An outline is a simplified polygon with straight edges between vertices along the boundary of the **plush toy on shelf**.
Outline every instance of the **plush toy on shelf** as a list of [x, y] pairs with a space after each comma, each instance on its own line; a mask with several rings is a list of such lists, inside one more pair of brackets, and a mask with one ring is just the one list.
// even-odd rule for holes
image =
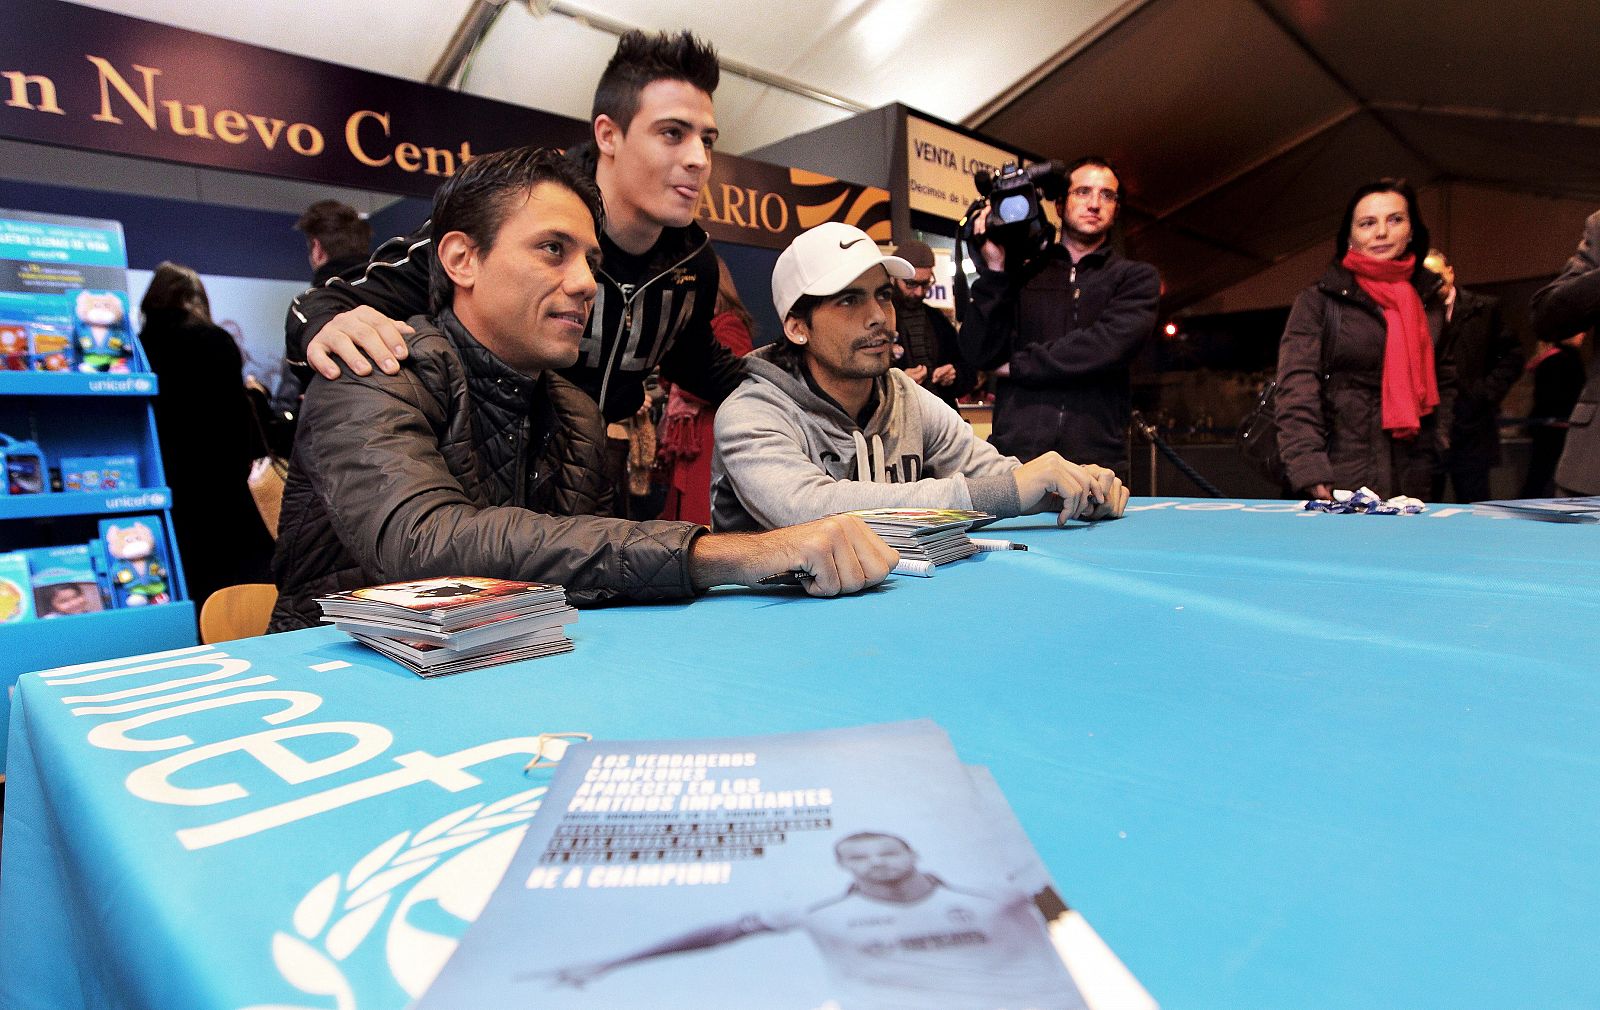
[[29, 369], [29, 347], [28, 328], [21, 323], [0, 322], [0, 370], [17, 371], [24, 371]]
[[168, 574], [160, 544], [150, 523], [159, 524], [159, 519], [143, 517], [129, 520], [109, 520], [102, 522], [102, 533], [110, 562], [109, 566], [115, 606], [125, 608], [167, 603], [171, 598], [168, 588]]
[[79, 372], [114, 372], [123, 373], [131, 371], [132, 343], [125, 304], [117, 292], [84, 290], [77, 293], [74, 303], [74, 334], [80, 354]]

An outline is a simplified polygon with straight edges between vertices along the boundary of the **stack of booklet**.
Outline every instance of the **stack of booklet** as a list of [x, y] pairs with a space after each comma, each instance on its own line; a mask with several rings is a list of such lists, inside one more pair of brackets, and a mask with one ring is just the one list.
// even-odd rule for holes
[[876, 533], [898, 551], [903, 560], [919, 560], [938, 565], [968, 557], [977, 552], [978, 548], [967, 534], [972, 526], [993, 521], [997, 517], [980, 511], [938, 508], [879, 508], [852, 511], [846, 514], [858, 516]]
[[1473, 503], [1473, 514], [1495, 517], [1506, 517], [1570, 523], [1589, 523], [1600, 522], [1600, 496], [1485, 501]]
[[324, 618], [359, 641], [427, 677], [456, 673], [491, 665], [570, 651], [573, 646], [563, 627], [577, 620], [577, 612], [567, 604], [563, 587], [556, 585], [471, 576], [433, 578], [363, 588], [318, 599]]
[[943, 730], [926, 721], [760, 737], [584, 743], [568, 747], [504, 877], [415, 1010], [671, 1008], [677, 1010], [1152, 1010], [1156, 1003], [1077, 911], [1069, 909], [988, 771], [962, 764]]

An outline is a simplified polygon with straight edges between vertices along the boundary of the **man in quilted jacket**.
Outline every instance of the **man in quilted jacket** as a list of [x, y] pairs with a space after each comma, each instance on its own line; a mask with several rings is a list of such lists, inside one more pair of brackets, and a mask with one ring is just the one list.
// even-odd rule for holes
[[768, 575], [804, 571], [806, 591], [816, 596], [851, 592], [883, 580], [898, 557], [859, 521], [845, 516], [757, 535], [710, 535], [696, 524], [610, 519], [610, 491], [603, 473], [604, 423], [592, 399], [556, 372], [575, 361], [594, 304], [602, 202], [591, 178], [554, 151], [520, 148], [475, 159], [439, 188], [432, 219], [437, 248], [428, 286], [433, 315], [410, 319], [406, 362], [397, 372], [314, 380], [307, 392], [284, 501], [273, 571], [281, 593], [270, 628], [287, 631], [317, 623], [315, 596], [377, 583], [442, 575], [483, 575], [563, 584], [575, 604], [682, 597], [717, 584], [753, 584]]

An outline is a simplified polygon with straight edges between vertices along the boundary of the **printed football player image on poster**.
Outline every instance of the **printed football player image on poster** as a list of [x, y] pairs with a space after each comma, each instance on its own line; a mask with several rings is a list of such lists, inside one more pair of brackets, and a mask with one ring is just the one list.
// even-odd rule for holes
[[844, 836], [834, 843], [835, 863], [853, 879], [843, 891], [808, 906], [747, 915], [735, 920], [691, 930], [617, 959], [570, 966], [552, 973], [557, 982], [580, 988], [613, 971], [670, 954], [711, 948], [765, 933], [804, 932], [815, 945], [838, 993], [837, 1003], [849, 1010], [961, 1010], [980, 1007], [1014, 1007], [1050, 1010], [1084, 1007], [1052, 946], [1041, 911], [1030, 894], [1001, 885], [993, 889], [973, 889], [952, 884], [919, 867], [916, 852], [905, 839], [884, 831], [863, 831]]
[[1057, 903], [1048, 875], [1009, 812], [997, 812], [940, 729], [924, 721], [841, 730], [694, 741], [600, 742], [570, 746], [507, 874], [417, 1010], [451, 1007], [630, 1008], [719, 1010], [1081, 1010], [1087, 1005], [1053, 944], [1042, 906]]

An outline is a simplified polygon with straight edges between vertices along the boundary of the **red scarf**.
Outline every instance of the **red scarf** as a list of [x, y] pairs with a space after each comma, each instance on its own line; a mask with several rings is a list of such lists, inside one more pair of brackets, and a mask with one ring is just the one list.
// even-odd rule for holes
[[1350, 249], [1341, 264], [1352, 272], [1358, 284], [1382, 309], [1387, 330], [1381, 381], [1382, 399], [1382, 428], [1396, 439], [1411, 439], [1419, 434], [1421, 417], [1431, 413], [1439, 401], [1433, 346], [1421, 297], [1410, 282], [1415, 263], [1414, 254], [1392, 260], [1379, 260]]

